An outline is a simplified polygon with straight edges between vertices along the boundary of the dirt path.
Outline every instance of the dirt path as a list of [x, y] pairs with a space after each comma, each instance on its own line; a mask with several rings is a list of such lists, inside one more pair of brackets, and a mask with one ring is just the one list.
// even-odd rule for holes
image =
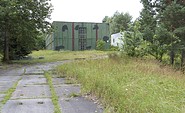
[[[16, 88], [10, 96], [10, 97], [5, 104], [0, 103], [1, 111], [1, 113], [53, 113], [54, 111], [54, 106], [51, 99], [51, 94], [49, 86], [45, 77], [44, 76], [44, 70], [46, 71], [52, 69], [56, 66], [70, 61], [63, 61], [65, 62], [46, 63], [46, 64], [31, 66], [26, 66], [18, 69], [14, 69], [0, 73], [0, 101], [4, 100], [8, 93], [7, 92], [11, 87], [16, 85]], [[59, 105], [61, 109], [62, 113], [102, 113], [103, 111], [101, 108], [97, 107], [97, 105], [93, 102], [84, 98], [85, 97], [79, 96], [72, 96], [75, 95], [79, 95], [80, 93], [80, 85], [78, 84], [66, 84], [65, 79], [66, 78], [51, 78], [53, 79], [53, 83], [55, 90], [56, 93], [59, 98]]]

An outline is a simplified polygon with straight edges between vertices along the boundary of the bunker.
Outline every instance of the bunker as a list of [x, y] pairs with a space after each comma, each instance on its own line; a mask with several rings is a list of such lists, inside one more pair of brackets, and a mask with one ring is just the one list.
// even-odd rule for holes
[[52, 24], [54, 29], [52, 33], [48, 34], [46, 38], [46, 49], [51, 50], [70, 50], [74, 51], [83, 50], [92, 50], [96, 48], [97, 42], [98, 40], [102, 40], [105, 41], [105, 47], [107, 50], [110, 46], [110, 39], [109, 24], [107, 23], [101, 23], [83, 22], [68, 22], [58, 21], [54, 21]]

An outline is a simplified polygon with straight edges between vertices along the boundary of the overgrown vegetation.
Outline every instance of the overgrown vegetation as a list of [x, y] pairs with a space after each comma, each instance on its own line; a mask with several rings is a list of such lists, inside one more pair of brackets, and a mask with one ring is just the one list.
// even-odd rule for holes
[[147, 44], [146, 41], [144, 41], [142, 33], [139, 31], [140, 27], [140, 23], [138, 21], [134, 21], [136, 22], [132, 24], [134, 25], [130, 25], [128, 29], [130, 30], [123, 33], [125, 34], [123, 36], [126, 38], [123, 38], [124, 46], [123, 44], [123, 49], [126, 54], [132, 57], [141, 57], [145, 55], [146, 55], [146, 48]]
[[[15, 90], [17, 86], [19, 81], [21, 80], [19, 79], [16, 83], [15, 82], [11, 88], [10, 88], [5, 92], [0, 92], [1, 93], [5, 94], [5, 95], [2, 101], [1, 102], [3, 105], [6, 104], [7, 101], [11, 98], [12, 94]], [[0, 103], [0, 112], [2, 108], [1, 104]]]
[[117, 11], [113, 14], [113, 16], [111, 17], [105, 16], [103, 20], [102, 21], [106, 23], [109, 23], [110, 25], [110, 32], [111, 34], [118, 33], [118, 32], [127, 30], [129, 27], [130, 22], [131, 24], [132, 17], [129, 13], [125, 13], [121, 12], [121, 13]]
[[[126, 31], [126, 35], [124, 37], [126, 41], [125, 44], [127, 54], [131, 56], [138, 56], [138, 53], [142, 55], [143, 51], [147, 54], [145, 55], [150, 55], [154, 56], [157, 60], [162, 61], [165, 55], [168, 55], [170, 58], [168, 62], [173, 65], [178, 61], [182, 68], [184, 67], [185, 50], [184, 39], [185, 23], [184, 19], [185, 15], [185, 3], [181, 0], [167, 0], [163, 1], [153, 0], [147, 1], [149, 0], [141, 0], [141, 4], [142, 3], [144, 8], [142, 9], [141, 13], [140, 18], [131, 24], [129, 25], [135, 27], [137, 22], [140, 27], [135, 32], [134, 29], [128, 29], [128, 31]], [[140, 36], [140, 39], [137, 40], [137, 43], [129, 43], [131, 42], [135, 42], [136, 37], [137, 37]], [[127, 33], [131, 32], [133, 32], [134, 36], [131, 36]], [[132, 50], [127, 51], [128, 46], [130, 48], [135, 48]], [[133, 53], [130, 55], [130, 51], [131, 52]], [[180, 62], [177, 60], [180, 59]], [[138, 44], [137, 46], [135, 45]], [[142, 48], [144, 49], [139, 49]]]
[[48, 20], [52, 11], [52, 7], [49, 0], [34, 1], [28, 0], [21, 1], [17, 0], [9, 1], [11, 0], [1, 0], [0, 11], [1, 9], [0, 16], [0, 23], [1, 27], [0, 28], [0, 52], [3, 52], [3, 61], [8, 62], [13, 59], [17, 59], [26, 55], [30, 53], [34, 49], [40, 49], [40, 47], [41, 46], [37, 45], [42, 43], [42, 41], [40, 33], [42, 33], [45, 31], [49, 31], [48, 29], [50, 28], [50, 24]]
[[45, 72], [45, 74], [44, 75], [47, 80], [48, 83], [50, 88], [51, 93], [51, 97], [54, 107], [54, 113], [61, 113], [60, 107], [58, 101], [59, 103], [59, 100], [54, 88], [52, 81], [52, 77], [49, 72]]
[[167, 63], [173, 65], [180, 64], [181, 68], [184, 69], [185, 59], [185, 42], [184, 38], [185, 34], [185, 23], [184, 19], [185, 15], [185, 4], [184, 0], [140, 0], [143, 5], [143, 8], [140, 14], [140, 17], [133, 22], [131, 21], [132, 17], [129, 14], [125, 13], [126, 14], [117, 12], [111, 17], [106, 16], [103, 20], [103, 22], [106, 22], [110, 24], [110, 28], [111, 34], [113, 33], [124, 32], [124, 43], [123, 47], [126, 54], [133, 57], [144, 56], [148, 55], [152, 56], [161, 62], [165, 60], [165, 62], [168, 60], [164, 59], [166, 55], [170, 57]]
[[105, 44], [106, 42], [102, 40], [99, 40], [97, 41], [96, 50], [100, 50], [101, 51], [105, 50]]
[[107, 52], [101, 51], [94, 51], [96, 50], [92, 51], [59, 51], [45, 50], [41, 50], [39, 51], [33, 51], [31, 55], [30, 53], [28, 57], [26, 60], [17, 60], [12, 62], [17, 63], [28, 64], [39, 63], [52, 62], [56, 61], [71, 60], [81, 59], [90, 58], [98, 57], [102, 56], [107, 55], [108, 51]]
[[116, 54], [111, 54], [109, 58], [110, 59], [92, 60], [78, 61], [60, 66], [56, 69], [59, 74], [64, 74], [70, 77], [76, 78], [82, 85], [84, 91], [94, 94], [102, 100], [103, 104], [107, 107], [106, 111], [112, 113], [144, 113], [148, 112], [157, 113], [180, 113], [185, 112], [185, 103], [184, 99], [185, 91], [185, 85], [184, 81], [185, 79], [183, 75], [180, 71], [175, 71], [167, 66], [161, 65], [157, 61], [153, 60], [134, 58], [130, 58], [121, 54], [121, 58]]

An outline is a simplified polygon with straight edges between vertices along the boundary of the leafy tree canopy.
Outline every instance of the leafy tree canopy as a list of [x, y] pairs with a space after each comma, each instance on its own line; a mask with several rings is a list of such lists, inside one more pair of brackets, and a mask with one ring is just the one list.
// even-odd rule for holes
[[0, 5], [0, 25], [1, 23], [0, 31], [1, 35], [0, 36], [2, 48], [4, 52], [4, 56], [3, 61], [8, 61], [15, 58], [16, 57], [24, 56], [30, 53], [33, 49], [37, 40], [37, 37], [41, 31], [45, 32], [50, 28], [50, 24], [47, 20], [51, 17], [50, 16], [52, 10], [52, 6], [49, 2], [51, 1], [49, 0], [1, 0]]
[[129, 28], [129, 24], [133, 21], [130, 20], [132, 20], [132, 16], [128, 13], [119, 13], [117, 10], [112, 17], [105, 16], [105, 19], [104, 17], [103, 22], [109, 23], [110, 25], [110, 30], [111, 34], [118, 33], [118, 32], [127, 30]]

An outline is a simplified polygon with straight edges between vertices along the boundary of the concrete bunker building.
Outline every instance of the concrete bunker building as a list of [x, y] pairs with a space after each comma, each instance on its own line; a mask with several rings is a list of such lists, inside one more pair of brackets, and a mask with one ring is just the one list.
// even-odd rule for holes
[[107, 50], [110, 46], [110, 37], [109, 24], [107, 23], [101, 23], [83, 22], [68, 22], [58, 21], [54, 21], [52, 24], [54, 31], [50, 34], [47, 35], [46, 40], [46, 49], [53, 50], [70, 50], [74, 51], [87, 50], [92, 50], [96, 48], [96, 45], [98, 40], [102, 40], [106, 42], [105, 46]]

